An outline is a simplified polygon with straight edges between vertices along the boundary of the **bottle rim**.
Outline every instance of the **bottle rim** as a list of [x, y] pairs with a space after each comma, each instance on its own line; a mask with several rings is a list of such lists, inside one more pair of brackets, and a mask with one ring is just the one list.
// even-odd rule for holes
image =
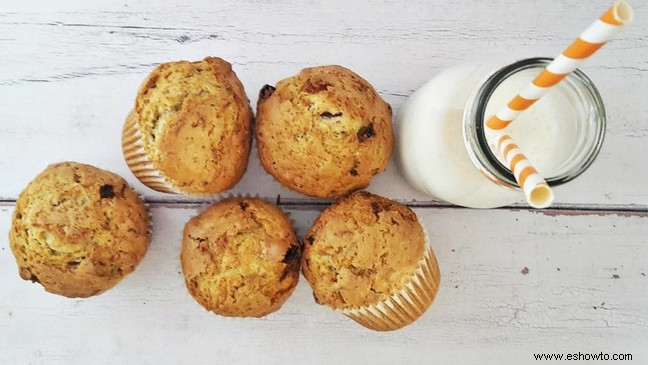
[[[463, 119], [463, 129], [464, 141], [470, 157], [474, 165], [488, 178], [497, 184], [516, 189], [520, 188], [511, 170], [500, 162], [491, 149], [486, 136], [486, 108], [491, 97], [499, 85], [509, 77], [521, 71], [531, 68], [543, 69], [551, 62], [551, 58], [538, 57], [520, 60], [503, 67], [490, 74], [471, 95], [464, 110]], [[544, 176], [545, 179], [550, 186], [557, 186], [573, 180], [587, 170], [598, 156], [604, 139], [606, 126], [606, 115], [602, 99], [593, 82], [581, 71], [577, 69], [560, 82], [566, 83], [573, 88], [578, 88], [582, 95], [591, 106], [594, 111], [594, 134], [588, 150], [570, 170], [555, 176]]]

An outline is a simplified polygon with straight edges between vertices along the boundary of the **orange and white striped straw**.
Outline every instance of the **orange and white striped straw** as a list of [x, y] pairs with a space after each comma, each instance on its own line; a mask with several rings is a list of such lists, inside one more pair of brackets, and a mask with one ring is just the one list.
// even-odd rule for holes
[[509, 135], [505, 134], [500, 134], [493, 140], [498, 150], [505, 160], [507, 165], [514, 175], [516, 180], [523, 191], [526, 199], [530, 206], [534, 208], [546, 208], [553, 202], [554, 196], [553, 192], [547, 183], [531, 164]]
[[633, 17], [633, 11], [630, 5], [623, 1], [618, 1], [612, 6], [557, 57], [524, 89], [518, 94], [505, 106], [487, 121], [486, 126], [494, 130], [500, 130], [508, 126], [522, 112], [528, 108], [570, 73], [576, 69], [581, 63], [618, 34], [624, 25], [632, 21]]

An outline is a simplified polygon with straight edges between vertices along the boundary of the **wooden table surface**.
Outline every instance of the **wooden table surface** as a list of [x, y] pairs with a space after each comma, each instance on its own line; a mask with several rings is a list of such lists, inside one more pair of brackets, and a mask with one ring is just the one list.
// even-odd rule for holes
[[[123, 160], [120, 148], [121, 123], [132, 106], [139, 83], [160, 62], [218, 56], [232, 62], [254, 106], [259, 88], [313, 65], [342, 64], [368, 79], [396, 111], [414, 90], [443, 69], [460, 63], [556, 55], [611, 4], [607, 1], [511, 1], [432, 0], [394, 1], [205, 0], [197, 1], [2, 1], [0, 14], [0, 364], [293, 364], [409, 364], [428, 363], [471, 364], [534, 363], [533, 353], [631, 353], [635, 364], [648, 364], [648, 62], [648, 6], [645, 0], [635, 0], [635, 22], [581, 68], [593, 79], [605, 101], [608, 118], [607, 136], [600, 156], [582, 177], [557, 190], [555, 207], [540, 211], [521, 205], [492, 210], [475, 210], [456, 207], [414, 191], [402, 178], [393, 162], [367, 189], [413, 206], [429, 230], [443, 275], [439, 296], [429, 311], [415, 324], [393, 333], [374, 333], [315, 303], [305, 280], [281, 310], [262, 319], [225, 319], [205, 311], [186, 293], [178, 259], [183, 224], [211, 201], [155, 193], [136, 181]], [[66, 160], [88, 163], [122, 174], [152, 206], [154, 229], [150, 250], [137, 270], [111, 291], [91, 299], [68, 299], [45, 293], [39, 285], [20, 280], [7, 237], [16, 196], [47, 164]], [[258, 195], [279, 203], [294, 219], [301, 236], [327, 203], [286, 190], [262, 170], [254, 150], [247, 173], [231, 193]]]

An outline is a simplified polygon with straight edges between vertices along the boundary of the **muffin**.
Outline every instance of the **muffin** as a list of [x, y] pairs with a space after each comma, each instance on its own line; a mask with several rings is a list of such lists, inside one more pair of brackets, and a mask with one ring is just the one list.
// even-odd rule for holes
[[262, 200], [253, 198], [231, 198], [215, 204], [188, 222], [185, 227], [181, 256], [181, 262], [186, 285], [191, 295], [206, 309], [220, 315], [234, 317], [262, 317], [279, 309], [291, 294], [298, 282], [301, 252], [301, 248], [292, 227], [290, 220], [275, 206]]
[[103, 292], [112, 287], [128, 274], [132, 272], [145, 255], [149, 240], [149, 219], [147, 210], [137, 195], [119, 175], [89, 165], [71, 162], [64, 162], [49, 166], [32, 181], [22, 192], [17, 200], [9, 236], [10, 246], [15, 256], [21, 278], [42, 284], [46, 291], [68, 297], [89, 297]]
[[304, 238], [304, 249], [302, 268], [305, 277], [312, 287], [315, 301], [341, 312], [367, 328], [383, 331], [398, 329], [414, 321], [424, 313], [435, 298], [440, 282], [440, 272], [433, 252], [427, 242], [427, 236], [415, 213], [407, 207], [382, 197], [363, 192], [356, 192], [340, 200], [324, 211], [317, 219]]
[[247, 167], [251, 144], [251, 127], [253, 115], [243, 87], [229, 63], [219, 58], [209, 57], [201, 61], [195, 62], [180, 61], [161, 64], [145, 79], [137, 94], [134, 108], [127, 117], [122, 135], [122, 146], [125, 159], [132, 172], [143, 184], [158, 191], [191, 195], [207, 195], [219, 193], [232, 187], [241, 179]]
[[336, 198], [368, 186], [372, 177], [386, 169], [393, 147], [392, 113], [390, 105], [383, 100], [369, 83], [353, 72], [340, 66], [323, 66], [304, 69], [297, 75], [278, 82], [276, 88], [266, 85], [261, 91], [259, 96], [255, 131], [260, 160], [265, 170], [286, 187], [309, 196], [325, 198]]

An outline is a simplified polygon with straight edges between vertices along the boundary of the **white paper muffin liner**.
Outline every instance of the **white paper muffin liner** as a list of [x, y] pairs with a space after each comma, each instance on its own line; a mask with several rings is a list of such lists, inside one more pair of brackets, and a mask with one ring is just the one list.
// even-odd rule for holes
[[148, 187], [157, 191], [176, 194], [183, 194], [183, 192], [175, 186], [158, 170], [150, 159], [145, 149], [142, 139], [142, 135], [133, 111], [131, 111], [125, 123], [122, 135], [122, 150], [128, 167], [138, 180]]
[[370, 329], [378, 331], [389, 331], [399, 329], [413, 322], [423, 315], [433, 302], [439, 289], [441, 276], [436, 258], [430, 245], [428, 235], [424, 225], [419, 221], [425, 234], [425, 250], [422, 258], [419, 262], [419, 266], [408, 282], [398, 291], [385, 300], [375, 304], [354, 308], [337, 310], [358, 323]]

